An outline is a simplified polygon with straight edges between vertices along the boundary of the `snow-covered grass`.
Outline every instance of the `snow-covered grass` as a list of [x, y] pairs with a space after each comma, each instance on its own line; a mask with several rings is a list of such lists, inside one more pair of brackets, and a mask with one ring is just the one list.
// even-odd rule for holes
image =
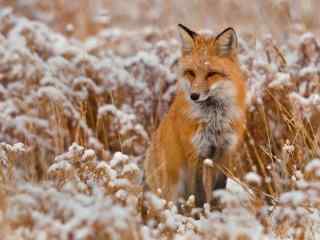
[[[230, 239], [320, 239], [320, 74], [320, 52], [319, 37], [294, 24], [286, 39], [278, 43], [269, 35], [256, 38], [256, 34], [240, 33], [240, 62], [247, 77], [247, 130], [244, 144], [229, 170], [223, 169], [229, 178], [227, 189], [215, 192], [214, 196], [219, 199], [219, 205], [214, 207], [206, 206], [202, 209], [195, 208], [194, 195], [180, 202], [177, 206], [160, 198], [157, 194], [143, 192], [141, 164], [152, 133], [167, 110], [174, 96], [178, 61], [180, 53], [175, 27], [157, 29], [148, 27], [129, 31], [109, 27], [81, 41], [64, 34], [55, 32], [39, 21], [32, 21], [15, 15], [8, 9], [0, 9], [0, 143], [0, 234], [0, 239]], [[25, 6], [27, 12], [32, 4], [38, 5], [41, 1], [18, 1], [14, 5]], [[34, 7], [34, 19], [42, 19], [41, 11]], [[108, 21], [107, 13], [103, 12], [100, 20]], [[51, 25], [49, 19], [43, 21]]]

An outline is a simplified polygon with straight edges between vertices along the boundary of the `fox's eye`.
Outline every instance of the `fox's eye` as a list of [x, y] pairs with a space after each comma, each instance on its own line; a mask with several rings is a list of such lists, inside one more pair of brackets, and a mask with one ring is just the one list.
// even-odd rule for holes
[[195, 74], [193, 70], [187, 69], [189, 70], [185, 70], [183, 74], [184, 76], [190, 79], [194, 79], [195, 78]]
[[206, 77], [207, 79], [215, 76], [224, 76], [224, 74], [220, 72], [215, 71], [212, 71], [208, 72], [208, 73]]

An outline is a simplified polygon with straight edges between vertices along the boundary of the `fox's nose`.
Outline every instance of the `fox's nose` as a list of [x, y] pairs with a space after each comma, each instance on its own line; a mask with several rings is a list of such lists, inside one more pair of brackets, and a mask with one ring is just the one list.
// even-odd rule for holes
[[190, 98], [192, 99], [190, 100], [197, 101], [199, 99], [200, 95], [201, 94], [195, 93], [191, 93]]

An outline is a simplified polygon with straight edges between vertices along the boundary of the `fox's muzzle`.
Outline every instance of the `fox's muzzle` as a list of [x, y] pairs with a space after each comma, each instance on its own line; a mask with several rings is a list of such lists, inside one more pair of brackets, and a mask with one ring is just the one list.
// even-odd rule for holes
[[202, 102], [207, 100], [209, 96], [209, 91], [191, 91], [190, 95], [190, 99], [195, 102]]

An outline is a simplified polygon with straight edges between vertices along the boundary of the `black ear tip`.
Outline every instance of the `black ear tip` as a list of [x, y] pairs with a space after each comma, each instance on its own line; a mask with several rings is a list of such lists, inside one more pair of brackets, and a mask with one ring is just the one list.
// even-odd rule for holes
[[187, 27], [184, 25], [180, 23], [179, 22], [178, 27], [179, 27], [186, 32], [193, 38], [197, 36], [197, 33], [191, 30]]
[[235, 34], [236, 36], [236, 32], [234, 28], [233, 27], [229, 27], [225, 29], [222, 33], [222, 34], [227, 32], [231, 32]]
[[186, 31], [189, 31], [189, 29], [184, 25], [180, 23], [177, 25], [177, 26], [182, 29]]
[[235, 30], [233, 29], [235, 28], [229, 27], [225, 29], [220, 33], [216, 36], [216, 39], [220, 38], [222, 36], [226, 33], [230, 33], [231, 32], [235, 37], [236, 38], [237, 38], [237, 34]]
[[235, 29], [233, 27], [229, 27], [225, 30], [227, 31], [231, 31], [230, 30], [235, 32]]

